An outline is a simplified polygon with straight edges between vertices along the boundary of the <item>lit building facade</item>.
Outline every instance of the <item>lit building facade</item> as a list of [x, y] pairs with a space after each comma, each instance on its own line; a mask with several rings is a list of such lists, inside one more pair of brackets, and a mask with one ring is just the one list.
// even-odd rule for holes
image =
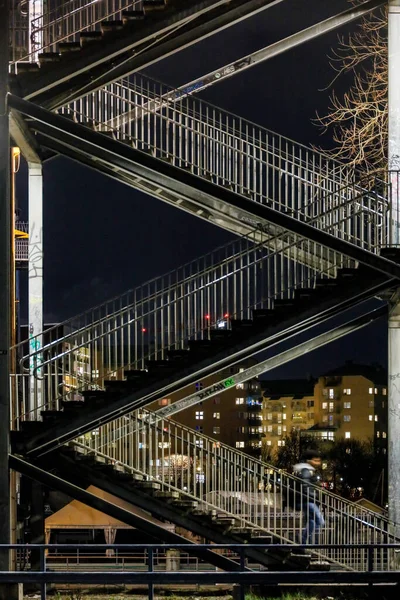
[[262, 421], [263, 425], [263, 443], [268, 453], [273, 455], [285, 442], [285, 438], [293, 430], [307, 430], [315, 424], [315, 418], [314, 407], [315, 403], [314, 394], [314, 388], [315, 380], [307, 379], [262, 381], [263, 397]]
[[[219, 395], [206, 399], [201, 402], [174, 415], [172, 419], [182, 424], [232, 447], [257, 456], [261, 455], [263, 428], [261, 387], [258, 379], [253, 379], [245, 383], [240, 383], [228, 389]], [[174, 394], [169, 398], [163, 398], [148, 407], [152, 410], [156, 410], [220, 381], [231, 377], [247, 366], [254, 365], [256, 361], [246, 361], [241, 364], [231, 367], [211, 376], [206, 377]]]
[[380, 367], [346, 363], [345, 365], [319, 378], [315, 386], [315, 424], [313, 431], [309, 432], [311, 436], [324, 440], [354, 439], [363, 440], [373, 439], [376, 446], [386, 448], [387, 444], [387, 373]]

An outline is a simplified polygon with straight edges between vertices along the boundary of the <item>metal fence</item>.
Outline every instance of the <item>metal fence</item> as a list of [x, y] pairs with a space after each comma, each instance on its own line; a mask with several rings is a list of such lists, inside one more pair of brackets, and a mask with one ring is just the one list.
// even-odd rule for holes
[[[304, 487], [302, 480], [233, 448], [169, 419], [160, 419], [155, 413], [140, 409], [79, 438], [72, 444], [85, 453], [92, 453], [101, 461], [124, 468], [126, 472], [142, 474], [144, 478], [158, 482], [162, 490], [170, 490], [198, 502], [198, 508], [215, 517], [221, 515], [231, 518], [237, 531], [252, 531], [253, 535], [270, 536], [271, 542], [290, 543], [301, 543], [303, 530], [307, 527], [307, 507], [310, 502], [316, 503], [322, 511], [324, 524], [320, 531], [308, 535], [308, 544], [332, 544], [340, 547], [320, 551], [320, 556], [341, 566], [356, 570], [367, 570], [371, 557], [366, 549], [354, 551], [353, 544], [379, 544], [396, 542], [388, 518], [342, 498], [322, 487]], [[386, 551], [373, 554], [373, 570], [388, 570], [390, 566]]]

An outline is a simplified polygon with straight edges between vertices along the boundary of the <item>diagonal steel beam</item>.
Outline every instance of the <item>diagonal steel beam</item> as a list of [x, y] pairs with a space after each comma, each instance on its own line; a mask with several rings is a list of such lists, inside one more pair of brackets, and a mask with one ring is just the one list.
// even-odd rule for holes
[[196, 544], [177, 534], [167, 530], [160, 526], [142, 517], [93, 494], [78, 486], [53, 474], [46, 470], [18, 456], [9, 455], [9, 467], [14, 470], [51, 488], [60, 491], [73, 498], [91, 507], [143, 531], [157, 539], [174, 544], [191, 544], [191, 552], [204, 560], [225, 570], [239, 570], [241, 565], [209, 550], [196, 549]]
[[142, 117], [151, 112], [158, 111], [165, 106], [182, 98], [200, 92], [209, 87], [245, 71], [263, 62], [305, 43], [350, 23], [368, 14], [387, 2], [381, 0], [370, 0], [337, 14], [262, 49], [234, 61], [194, 80], [181, 86], [167, 94], [163, 98], [155, 100], [149, 100], [147, 105], [139, 107], [109, 120], [107, 124], [110, 128], [118, 127]]
[[146, 180], [155, 189], [162, 189], [193, 201], [197, 205], [220, 211], [229, 218], [256, 228], [260, 225], [266, 227], [270, 224], [310, 240], [377, 270], [390, 277], [400, 279], [400, 265], [337, 237], [300, 220], [261, 204], [170, 164], [89, 129], [9, 93], [9, 107], [35, 120], [30, 126], [47, 137], [47, 147], [52, 148], [52, 140], [60, 150], [60, 143], [73, 150], [78, 161], [83, 154], [86, 160], [90, 159], [95, 164], [103, 162], [107, 166], [112, 165], [116, 171]]
[[163, 27], [159, 22], [153, 23], [142, 32], [120, 35], [85, 52], [78, 61], [60, 62], [55, 69], [50, 69], [45, 73], [22, 79], [21, 95], [28, 99], [33, 99], [49, 108], [54, 109], [66, 103], [85, 95], [129, 74], [147, 67], [166, 57], [186, 48], [239, 22], [283, 2], [285, 0], [226, 0], [197, 2], [194, 7], [184, 7]]
[[330, 343], [338, 340], [367, 326], [376, 320], [388, 314], [388, 309], [386, 305], [382, 307], [369, 312], [359, 317], [339, 326], [335, 326], [331, 329], [311, 339], [301, 343], [282, 352], [259, 362], [255, 365], [246, 368], [242, 371], [229, 378], [224, 378], [198, 392], [194, 393], [152, 413], [152, 417], [156, 420], [169, 417], [201, 402], [206, 399], [219, 395], [233, 386], [250, 380], [300, 357], [324, 346]]

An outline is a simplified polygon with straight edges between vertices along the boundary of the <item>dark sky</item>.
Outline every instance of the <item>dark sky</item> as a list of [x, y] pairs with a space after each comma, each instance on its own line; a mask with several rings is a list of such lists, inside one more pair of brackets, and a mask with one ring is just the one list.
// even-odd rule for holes
[[[44, 166], [44, 225], [45, 319], [52, 322], [64, 319], [195, 258], [232, 239], [230, 234], [143, 194], [64, 158], [57, 158]], [[336, 32], [313, 41], [218, 84], [202, 93], [200, 97], [214, 104], [304, 144], [329, 144], [329, 139], [320, 137], [320, 132], [311, 122], [317, 110], [324, 112], [328, 104], [328, 92], [324, 91], [332, 76], [327, 57], [337, 38]], [[256, 50], [330, 15], [333, 3], [339, 10], [348, 8], [347, 0], [324, 1], [318, 0], [286, 0], [280, 6], [262, 13], [148, 69], [147, 74], [170, 85], [180, 85]], [[271, 377], [295, 377], [310, 373], [314, 375], [336, 366], [345, 359], [386, 362], [386, 337], [385, 325], [372, 326], [368, 336], [364, 333], [328, 347], [271, 373]], [[17, 184], [18, 199], [25, 217], [26, 170], [22, 168]], [[369, 336], [375, 341], [372, 345], [364, 343]]]

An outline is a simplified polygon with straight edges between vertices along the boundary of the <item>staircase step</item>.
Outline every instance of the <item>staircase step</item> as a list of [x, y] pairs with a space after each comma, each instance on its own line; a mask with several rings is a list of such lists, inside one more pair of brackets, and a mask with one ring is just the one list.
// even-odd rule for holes
[[18, 74], [40, 73], [39, 72], [40, 69], [38, 63], [23, 62], [19, 62], [17, 67], [18, 71]]
[[164, 10], [166, 6], [166, 0], [143, 0], [143, 7], [145, 14], [150, 13], [157, 11]]
[[145, 14], [143, 10], [133, 10], [131, 11], [122, 11], [122, 20], [124, 24], [124, 25], [132, 23], [145, 18]]
[[198, 501], [194, 500], [184, 499], [178, 499], [173, 502], [174, 506], [178, 506], [180, 508], [189, 510], [198, 508]]
[[339, 279], [343, 279], [350, 280], [355, 278], [359, 275], [359, 271], [355, 268], [341, 268], [337, 269], [337, 278]]
[[383, 257], [398, 263], [400, 263], [400, 248], [398, 247], [385, 247], [380, 249], [380, 255]]
[[339, 283], [338, 283], [337, 279], [331, 278], [317, 278], [316, 281], [316, 289], [326, 289], [324, 290], [329, 291], [334, 288], [338, 287]]
[[70, 56], [70, 55], [80, 51], [81, 49], [81, 44], [78, 42], [60, 42], [58, 45], [59, 51], [62, 57], [66, 56]]
[[103, 21], [100, 23], [100, 27], [103, 34], [111, 33], [122, 30], [124, 26], [124, 24], [122, 20], [111, 20], [107, 21]]
[[151, 490], [161, 490], [161, 484], [155, 481], [143, 480], [136, 480], [135, 487], [138, 487], [142, 489]]
[[231, 327], [232, 331], [237, 332], [244, 332], [251, 331], [254, 327], [254, 321], [249, 319], [232, 319], [231, 322]]
[[253, 309], [252, 314], [254, 322], [258, 324], [259, 323], [268, 323], [271, 321], [276, 320], [276, 316], [277, 316], [273, 309]]
[[167, 501], [169, 500], [173, 500], [173, 501], [177, 500], [181, 497], [180, 496], [179, 492], [171, 490], [159, 490], [155, 491], [154, 496], [158, 498], [161, 498]]
[[296, 301], [293, 299], [278, 299], [274, 300], [274, 311], [278, 310], [282, 312], [289, 311], [293, 309], [296, 305]]
[[232, 337], [232, 330], [228, 329], [224, 329], [223, 328], [219, 329], [211, 329], [209, 333], [210, 333], [210, 339], [213, 340], [218, 340], [225, 341]]
[[102, 33], [99, 31], [89, 31], [85, 32], [81, 32], [80, 35], [80, 43], [81, 47], [83, 47], [101, 41], [103, 38]]
[[181, 349], [183, 350], [168, 350], [166, 354], [169, 360], [186, 362], [190, 360], [191, 358], [189, 350], [185, 349]]
[[38, 59], [40, 67], [41, 67], [45, 66], [49, 64], [53, 64], [57, 62], [60, 62], [60, 53], [58, 52], [48, 52], [46, 53], [42, 53], [38, 55]]
[[315, 288], [303, 288], [299, 289], [295, 289], [294, 295], [295, 301], [312, 299], [318, 292], [319, 291]]
[[79, 411], [84, 408], [84, 401], [75, 400], [71, 400], [71, 401], [66, 400], [61, 402], [62, 407], [64, 412], [74, 412]]
[[148, 374], [147, 370], [126, 370], [125, 369], [124, 374], [127, 380], [131, 382], [135, 381], [136, 382], [140, 382], [145, 380], [148, 379], [149, 374]]

